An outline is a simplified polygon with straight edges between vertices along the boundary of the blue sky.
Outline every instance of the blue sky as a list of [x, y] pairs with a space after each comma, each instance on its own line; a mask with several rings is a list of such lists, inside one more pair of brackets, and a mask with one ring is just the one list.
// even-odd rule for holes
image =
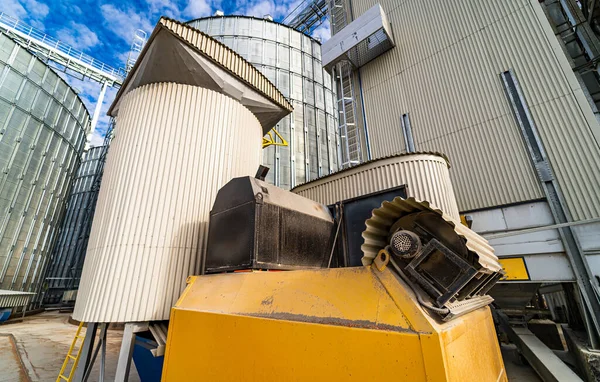
[[[226, 15], [235, 14], [242, 14], [260, 17], [269, 14], [276, 20], [280, 21], [302, 1], [298, 0], [156, 0], [103, 1], [74, 0], [2, 0], [0, 11], [19, 19], [115, 68], [124, 67], [134, 34], [137, 29], [142, 29], [149, 35], [161, 15], [185, 21], [200, 17], [212, 15], [217, 10], [222, 10]], [[90, 81], [82, 81], [66, 75], [67, 80], [80, 94], [92, 115], [101, 84]], [[108, 118], [106, 112], [116, 93], [116, 89], [109, 88], [105, 100], [99, 123], [92, 139], [92, 145], [101, 144], [103, 135], [108, 125]], [[329, 27], [325, 25], [315, 30], [314, 35], [325, 40], [329, 35]]]

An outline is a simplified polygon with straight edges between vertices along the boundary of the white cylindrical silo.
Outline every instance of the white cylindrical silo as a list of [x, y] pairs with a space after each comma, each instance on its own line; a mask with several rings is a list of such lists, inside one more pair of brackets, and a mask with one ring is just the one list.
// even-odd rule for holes
[[140, 87], [126, 94], [121, 102], [117, 123], [118, 132], [111, 145], [106, 164], [76, 306], [73, 317], [84, 322], [122, 322], [164, 320], [183, 289], [187, 275], [200, 272], [200, 256], [205, 244], [210, 210], [218, 189], [233, 177], [253, 175], [259, 166], [263, 128], [254, 114], [239, 102], [224, 94], [197, 86], [169, 83], [157, 83]]
[[373, 193], [402, 185], [407, 185], [407, 196], [423, 201], [427, 201], [447, 214], [456, 219], [460, 218], [455, 195], [450, 179], [448, 159], [440, 153], [413, 153], [398, 155], [368, 162], [301, 185], [291, 191], [323, 204], [328, 205], [340, 201]]

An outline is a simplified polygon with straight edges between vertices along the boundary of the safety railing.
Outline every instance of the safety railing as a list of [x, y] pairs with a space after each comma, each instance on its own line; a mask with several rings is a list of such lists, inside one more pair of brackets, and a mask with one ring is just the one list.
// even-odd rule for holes
[[35, 43], [44, 45], [57, 54], [61, 54], [71, 59], [77, 60], [107, 75], [123, 79], [125, 75], [124, 69], [116, 69], [82, 52], [59, 40], [54, 38], [39, 30], [3, 12], [0, 12], [0, 29], [19, 32], [24, 37]]

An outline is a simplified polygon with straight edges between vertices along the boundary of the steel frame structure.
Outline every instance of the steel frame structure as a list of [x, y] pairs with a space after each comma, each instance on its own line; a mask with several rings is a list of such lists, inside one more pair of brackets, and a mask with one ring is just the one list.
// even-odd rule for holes
[[327, 17], [328, 11], [327, 0], [304, 0], [286, 16], [282, 22], [283, 23], [297, 30], [311, 35], [313, 31], [324, 22]]

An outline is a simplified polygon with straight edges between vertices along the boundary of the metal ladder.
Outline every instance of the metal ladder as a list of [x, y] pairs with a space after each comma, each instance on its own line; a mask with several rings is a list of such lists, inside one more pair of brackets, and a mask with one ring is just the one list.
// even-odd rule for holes
[[[66, 357], [64, 361], [58, 376], [55, 382], [61, 382], [61, 380], [70, 382], [73, 378], [73, 374], [78, 364], [81, 352], [80, 352], [85, 336], [79, 335], [84, 324], [82, 321], [79, 325], [73, 340]], [[72, 366], [68, 374], [68, 376], [64, 374], [66, 370], [70, 360], [74, 361]], [[82, 340], [78, 348], [77, 346], [77, 352], [75, 356], [73, 356], [73, 352], [79, 339]]]
[[[334, 75], [337, 98], [337, 106], [339, 115], [338, 122], [338, 126], [342, 143], [341, 146], [341, 164], [343, 168], [351, 167], [362, 162], [361, 143], [361, 138], [359, 129], [356, 122], [356, 110], [353, 79], [353, 67], [351, 63], [347, 61], [343, 61], [336, 65], [334, 69]], [[348, 24], [347, 7], [345, 0], [330, 0], [329, 5], [329, 14], [331, 22], [331, 29], [333, 34], [337, 33]]]

